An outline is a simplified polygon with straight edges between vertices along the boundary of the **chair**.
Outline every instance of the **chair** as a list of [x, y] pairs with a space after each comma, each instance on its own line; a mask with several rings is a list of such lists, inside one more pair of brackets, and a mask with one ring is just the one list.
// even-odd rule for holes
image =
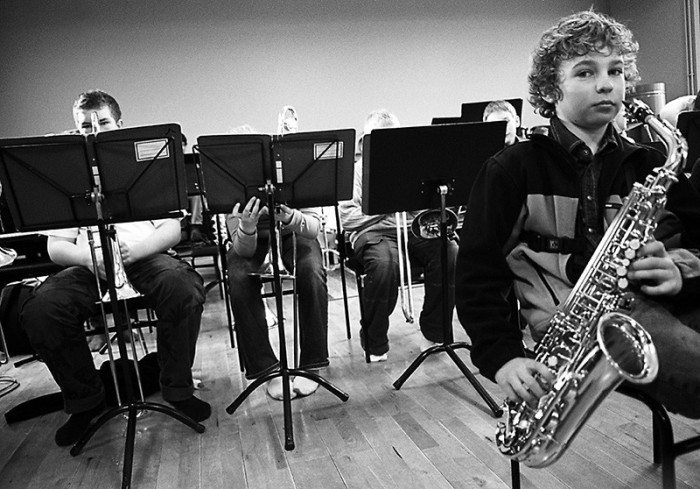
[[662, 489], [675, 489], [676, 485], [675, 466], [675, 459], [679, 456], [700, 449], [700, 434], [680, 441], [674, 441], [673, 427], [668, 413], [662, 404], [641, 390], [632, 385], [622, 384], [617, 388], [617, 392], [642, 402], [650, 409], [652, 416], [653, 444], [653, 463], [661, 465], [662, 475]]
[[[136, 330], [137, 338], [141, 344], [145, 356], [149, 353], [147, 344], [146, 344], [142, 329], [147, 326], [151, 332], [156, 323], [156, 319], [153, 311], [147, 306], [144, 295], [132, 298], [126, 299], [126, 309], [129, 313], [129, 324], [131, 331]], [[104, 324], [92, 331], [86, 331], [86, 336], [105, 335]], [[109, 326], [106, 331], [113, 334], [109, 339], [109, 343], [113, 343], [117, 338], [117, 330], [115, 326]], [[105, 311], [105, 315], [111, 314], [111, 302], [105, 301], [103, 304]], [[99, 351], [100, 354], [105, 354], [110, 345], [106, 341]], [[142, 320], [139, 314], [139, 310], [145, 310], [146, 315], [146, 319]], [[94, 317], [99, 317], [100, 324], [102, 318], [101, 313]]]
[[337, 202], [334, 206], [335, 228], [335, 248], [329, 246], [327, 237], [326, 222], [327, 220], [323, 208], [321, 209], [322, 235], [323, 241], [322, 252], [326, 269], [330, 269], [331, 256], [337, 257], [340, 273], [344, 308], [347, 340], [352, 338], [349, 314], [346, 275], [347, 253], [347, 246], [344, 232], [341, 227], [338, 205]]
[[[215, 279], [204, 286], [207, 293], [215, 286], [218, 286], [220, 298], [224, 299], [224, 292], [223, 275], [221, 271], [220, 260], [220, 249], [218, 245], [218, 237], [214, 230], [214, 221], [211, 217], [204, 215], [201, 227], [201, 240], [192, 240], [191, 223], [186, 229], [188, 239], [180, 242], [174, 249], [178, 256], [182, 259], [189, 262], [193, 269], [204, 268], [213, 268], [215, 273]], [[207, 259], [207, 262], [202, 263], [201, 259]], [[219, 217], [215, 216], [218, 222]]]

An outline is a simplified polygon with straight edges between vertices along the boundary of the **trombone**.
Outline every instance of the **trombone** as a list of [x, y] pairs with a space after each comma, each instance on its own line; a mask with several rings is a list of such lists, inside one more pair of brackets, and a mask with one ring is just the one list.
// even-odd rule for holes
[[[124, 328], [128, 333], [134, 367], [141, 401], [145, 399], [143, 392], [133, 332], [129, 323], [130, 317], [125, 300], [141, 296], [128, 279], [125, 270], [116, 231], [111, 225], [107, 237], [107, 242], [100, 245], [110, 247], [114, 274], [114, 283], [118, 301], [123, 302], [124, 306], [124, 314], [123, 318], [125, 322]], [[109, 358], [109, 364], [118, 405], [123, 406], [117, 378], [115, 358], [112, 349], [106, 312], [105, 303], [110, 302], [109, 290], [102, 295], [102, 290], [97, 263], [96, 248], [93, 231], [88, 227], [88, 238], [93, 266], [93, 271], [96, 281], [98, 293], [103, 298], [99, 301], [105, 339]], [[145, 350], [145, 340], [139, 328], [140, 340]], [[118, 335], [120, 333], [119, 328], [115, 327]]]
[[401, 306], [407, 323], [414, 323], [414, 306], [412, 288], [412, 276], [410, 260], [408, 250], [408, 230], [407, 215], [404, 210], [403, 212], [396, 212], [395, 216], [397, 237], [399, 270], [399, 289]]
[[[405, 211], [395, 213], [398, 250], [399, 274], [399, 287], [401, 306], [407, 323], [414, 323], [414, 305], [412, 289], [412, 275], [410, 259], [408, 249], [408, 228], [407, 215]], [[431, 209], [420, 212], [413, 220], [410, 227], [414, 236], [424, 239], [440, 239], [441, 209]], [[458, 225], [458, 216], [450, 209], [445, 209], [447, 222], [447, 232], [448, 236], [453, 234]]]

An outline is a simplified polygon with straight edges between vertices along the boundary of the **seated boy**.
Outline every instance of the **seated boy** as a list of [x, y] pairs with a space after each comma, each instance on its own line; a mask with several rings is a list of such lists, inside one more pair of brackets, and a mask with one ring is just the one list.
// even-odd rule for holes
[[[233, 316], [238, 331], [239, 347], [243, 361], [246, 378], [253, 379], [279, 369], [279, 361], [271, 346], [263, 301], [261, 297], [261, 278], [249, 274], [259, 270], [267, 257], [270, 241], [268, 209], [258, 198], [252, 197], [243, 207], [237, 202], [226, 220], [232, 244], [226, 256]], [[300, 369], [318, 369], [329, 364], [327, 343], [328, 313], [327, 278], [317, 237], [321, 223], [313, 212], [297, 210], [281, 205], [274, 218], [283, 225], [279, 242], [281, 258], [286, 269], [295, 274], [298, 298], [300, 337]], [[312, 380], [299, 376], [294, 378], [290, 390], [292, 397], [311, 395], [317, 390], [318, 384]], [[276, 377], [268, 382], [267, 392], [273, 399], [283, 400], [282, 377]]]
[[[483, 375], [499, 384], [508, 399], [533, 403], [552, 382], [554, 374], [543, 364], [525, 357], [522, 332], [510, 316], [509, 292], [514, 288], [523, 315], [536, 341], [542, 338], [556, 309], [564, 303], [634, 181], [642, 181], [652, 168], [664, 164], [663, 155], [621, 138], [611, 123], [622, 107], [626, 89], [638, 79], [636, 64], [637, 44], [626, 26], [591, 10], [568, 16], [544, 33], [534, 53], [529, 79], [530, 102], [550, 123], [548, 135], [533, 135], [530, 140], [504, 149], [486, 162], [473, 186], [460, 243], [456, 279], [458, 316], [473, 342], [472, 359]], [[635, 296], [631, 314], [651, 335], [660, 361], [658, 377], [644, 388], [670, 410], [692, 417], [700, 417], [700, 316], [687, 297], [693, 294], [698, 258], [682, 249], [669, 254], [661, 241], [653, 241], [642, 247], [629, 267], [628, 278]], [[683, 176], [669, 191], [668, 210], [678, 215], [683, 231], [680, 242], [697, 240], [699, 199]]]
[[[339, 203], [339, 211], [343, 228], [350, 233], [350, 238], [355, 254], [364, 267], [366, 274], [363, 296], [363, 320], [362, 328], [366, 328], [368, 344], [362, 346], [369, 351], [371, 363], [387, 361], [389, 320], [398, 300], [398, 290], [400, 278], [398, 254], [396, 220], [394, 214], [368, 215], [362, 212], [363, 185], [361, 153], [355, 165], [353, 199]], [[424, 267], [425, 291], [423, 305], [419, 320], [421, 329], [420, 348], [424, 350], [443, 342], [441, 242], [437, 239], [427, 239], [408, 233], [408, 255], [412, 265]], [[385, 110], [371, 112], [365, 123], [363, 135], [369, 135], [373, 129], [399, 127], [398, 117]], [[447, 295], [449, 316], [446, 320], [451, 326], [454, 306], [454, 266], [458, 245], [452, 240], [448, 240], [448, 291]], [[408, 222], [410, 226], [413, 217], [412, 212]]]
[[[48, 278], [24, 304], [20, 319], [34, 349], [46, 364], [63, 394], [65, 411], [72, 416], [56, 431], [55, 440], [59, 446], [70, 445], [77, 441], [91, 421], [105, 409], [105, 391], [84, 335], [84, 325], [87, 319], [98, 311], [98, 292], [86, 227], [49, 231], [47, 246], [50, 259], [65, 269]], [[166, 251], [180, 241], [180, 223], [176, 218], [115, 224], [126, 275], [137, 291], [141, 292], [155, 311], [157, 318], [157, 341], [161, 391], [164, 399], [196, 422], [207, 419], [212, 411], [210, 405], [195, 396], [191, 368], [193, 364], [205, 297], [201, 277], [187, 264], [168, 255]], [[73, 113], [76, 126], [81, 134], [119, 129], [122, 125], [121, 111], [115, 99], [105, 92], [97, 90], [81, 94], [74, 104]], [[98, 276], [104, 280], [104, 265], [101, 253], [97, 253]], [[95, 114], [98, 127], [92, 127]], [[95, 227], [95, 239], [100, 240]]]

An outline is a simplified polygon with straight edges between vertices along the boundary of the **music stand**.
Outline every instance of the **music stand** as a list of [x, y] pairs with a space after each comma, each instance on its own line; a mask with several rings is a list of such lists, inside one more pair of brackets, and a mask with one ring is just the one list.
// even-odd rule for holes
[[[198, 138], [198, 150], [202, 158], [203, 173], [210, 207], [229, 214], [236, 202], [245, 203], [254, 195], [266, 200], [269, 211], [270, 243], [273, 257], [278, 256], [274, 210], [278, 201], [296, 208], [335, 205], [339, 199], [348, 199], [352, 194], [352, 179], [355, 132], [351, 130], [344, 130], [289, 134], [284, 136], [248, 135], [203, 136]], [[278, 318], [279, 352], [280, 369], [257, 378], [225, 409], [231, 415], [254, 390], [273, 378], [282, 377], [283, 391], [283, 408], [286, 450], [293, 450], [295, 446], [293, 433], [289, 376], [300, 376], [315, 381], [343, 401], [347, 401], [348, 395], [316, 373], [288, 367], [282, 296], [282, 279], [277, 259], [272, 259], [273, 283]]]
[[431, 121], [431, 125], [450, 124], [468, 122], [470, 121], [465, 121], [460, 117], [434, 117]]
[[[100, 236], [108, 290], [116, 329], [119, 352], [122, 358], [128, 358], [123, 332], [125, 327], [114, 281], [114, 263], [110, 243], [114, 231], [106, 227], [110, 223], [171, 217], [180, 213], [185, 201], [184, 169], [180, 129], [176, 123], [116, 130], [86, 136], [72, 135], [0, 140], [0, 181], [8, 197], [8, 204], [18, 229], [26, 231], [97, 225]], [[122, 363], [127, 402], [109, 410], [91, 423], [81, 438], [71, 449], [71, 455], [76, 456], [101, 426], [119, 414], [126, 413], [128, 418], [121, 487], [130, 487], [137, 417], [139, 411], [150, 410], [166, 414], [202, 433], [205, 427], [168, 406], [135, 399], [127, 362]], [[155, 186], [161, 192], [152, 192]]]
[[[460, 205], [467, 202], [475, 176], [486, 159], [503, 147], [506, 121], [485, 123], [472, 123], [400, 128], [375, 129], [365, 140], [363, 150], [363, 186], [364, 190], [363, 209], [364, 214], [382, 214], [399, 211], [409, 211], [440, 207], [441, 214], [440, 225], [443, 323], [443, 343], [429, 348], [419, 354], [409, 367], [392, 385], [398, 390], [409, 377], [428, 356], [440, 352], [446, 352], [488, 405], [495, 418], [503, 414], [501, 409], [454, 351], [461, 348], [469, 350], [471, 346], [464, 342], [454, 342], [447, 298], [449, 284], [447, 265], [447, 228], [446, 207]], [[401, 185], [396, 185], [396, 175], [401, 175]]]

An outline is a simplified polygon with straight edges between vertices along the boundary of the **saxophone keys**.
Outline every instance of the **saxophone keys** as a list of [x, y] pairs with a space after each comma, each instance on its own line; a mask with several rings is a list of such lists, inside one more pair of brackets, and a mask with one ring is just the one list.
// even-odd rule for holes
[[630, 260], [634, 259], [636, 257], [636, 253], [635, 249], [630, 248], [626, 248], [624, 252], [625, 259]]
[[625, 277], [627, 274], [627, 267], [622, 265], [617, 267], [616, 268], [616, 273], [618, 277]]
[[623, 277], [622, 277], [618, 279], [617, 284], [620, 289], [625, 289], [629, 286], [629, 282], [627, 278]]
[[638, 238], [634, 238], [630, 240], [628, 245], [630, 249], [635, 251], [639, 249], [641, 247], [641, 243], [639, 239]]

